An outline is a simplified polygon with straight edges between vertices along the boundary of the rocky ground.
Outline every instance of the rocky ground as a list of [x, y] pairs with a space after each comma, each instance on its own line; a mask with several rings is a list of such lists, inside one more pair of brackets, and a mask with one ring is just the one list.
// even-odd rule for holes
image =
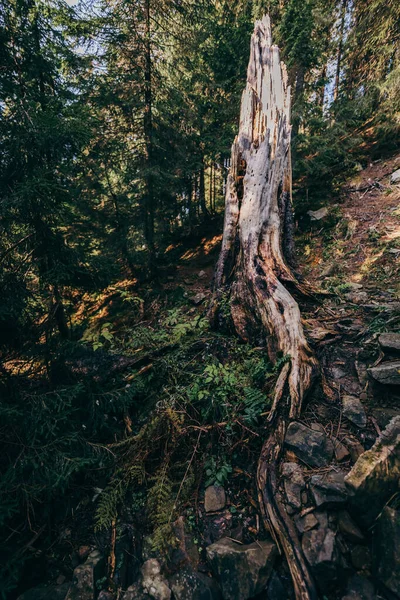
[[[300, 421], [291, 423], [287, 431], [280, 473], [280, 494], [296, 525], [299, 541], [317, 584], [321, 598], [344, 600], [392, 600], [400, 597], [400, 264], [400, 173], [392, 175], [400, 165], [400, 157], [373, 164], [345, 187], [337, 205], [311, 214], [299, 240], [299, 271], [313, 286], [316, 295], [303, 302], [304, 323], [322, 367], [322, 380], [309, 399]], [[120, 590], [117, 600], [214, 600], [246, 600], [250, 598], [289, 600], [292, 596], [289, 572], [274, 541], [263, 531], [257, 512], [257, 503], [249, 481], [249, 489], [239, 489], [243, 502], [253, 506], [252, 518], [235, 519], [232, 507], [239, 493], [234, 484], [207, 487], [199, 501], [203, 530], [201, 534], [206, 546], [199, 551], [197, 541], [187, 522], [187, 513], [173, 523], [178, 545], [168, 563], [142, 548], [139, 572], [135, 582], [126, 590]], [[101, 589], [105, 574], [106, 557], [92, 544], [79, 550], [72, 581], [61, 579], [24, 593], [19, 600], [116, 600], [115, 594]], [[183, 254], [176, 273], [167, 277], [166, 287], [183, 286], [196, 311], [202, 311], [209, 297], [213, 263], [220, 238], [205, 238], [198, 247]]]

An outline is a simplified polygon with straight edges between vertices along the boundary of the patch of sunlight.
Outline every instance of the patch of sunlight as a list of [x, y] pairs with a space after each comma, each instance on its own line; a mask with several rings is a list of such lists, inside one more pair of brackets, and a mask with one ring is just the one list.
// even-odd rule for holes
[[386, 232], [386, 234], [384, 238], [385, 241], [390, 242], [399, 238], [400, 238], [400, 226], [398, 227], [394, 227], [392, 231], [388, 232]]
[[202, 243], [204, 250], [205, 253], [207, 254], [212, 251], [215, 247], [217, 245], [222, 241], [222, 234], [219, 234], [214, 236], [211, 240], [207, 240], [207, 238], [203, 238]]

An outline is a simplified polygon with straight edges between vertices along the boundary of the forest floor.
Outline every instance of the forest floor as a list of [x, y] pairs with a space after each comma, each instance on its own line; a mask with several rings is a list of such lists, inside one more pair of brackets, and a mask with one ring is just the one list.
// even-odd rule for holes
[[[87, 328], [82, 339], [103, 352], [111, 353], [116, 359], [114, 372], [121, 372], [123, 384], [131, 387], [143, 377], [155, 390], [142, 396], [136, 407], [127, 413], [121, 426], [128, 438], [133, 432], [138, 439], [146, 424], [159, 418], [165, 430], [160, 425], [156, 437], [149, 441], [155, 448], [146, 450], [146, 479], [156, 482], [159, 471], [176, 461], [177, 473], [171, 475], [174, 505], [182, 501], [177, 517], [184, 517], [194, 540], [196, 569], [209, 574], [204, 548], [224, 535], [243, 544], [266, 537], [259, 518], [254, 474], [261, 443], [265, 439], [268, 405], [259, 403], [260, 388], [265, 396], [273, 386], [274, 368], [259, 389], [257, 365], [266, 360], [264, 348], [247, 349], [229, 336], [209, 334], [204, 322], [222, 236], [216, 232], [199, 237], [195, 245], [179, 242], [167, 248], [159, 288], [143, 292], [134, 280], [127, 280], [96, 295], [78, 298], [73, 326]], [[288, 504], [288, 512], [299, 519], [313, 511], [321, 529], [340, 527], [330, 512], [315, 509], [309, 487], [312, 477], [330, 472], [347, 473], [362, 452], [371, 447], [392, 416], [400, 414], [399, 390], [370, 381], [366, 370], [386, 359], [377, 342], [380, 332], [400, 332], [400, 186], [390, 185], [389, 175], [400, 167], [400, 155], [386, 161], [377, 161], [345, 184], [336, 203], [329, 206], [323, 219], [302, 221], [297, 243], [300, 276], [312, 284], [313, 296], [300, 300], [306, 330], [323, 370], [322, 384], [309, 398], [301, 419], [303, 424], [324, 434], [333, 441], [337, 450], [331, 464], [315, 468], [301, 462], [306, 488], [298, 508]], [[153, 528], [143, 522], [142, 492], [134, 491], [120, 511], [119, 542], [110, 546], [108, 532], [93, 534], [94, 497], [101, 496], [108, 482], [104, 476], [76, 507], [73, 518], [64, 524], [58, 543], [51, 549], [51, 579], [59, 584], [72, 577], [72, 569], [81, 563], [94, 546], [113, 558], [110, 564], [117, 597], [122, 598], [121, 590], [133, 582], [126, 572], [137, 569], [146, 556], [144, 539]], [[370, 532], [364, 532], [358, 541], [342, 538], [340, 551], [347, 575], [357, 574], [369, 580], [373, 574]], [[342, 399], [345, 395], [360, 399], [368, 419], [361, 429], [343, 415]], [[207, 513], [204, 506], [204, 488], [217, 481], [225, 487], [226, 501], [221, 509]], [[274, 600], [291, 598], [288, 569], [281, 560], [274, 583], [280, 591]], [[323, 592], [327, 598], [341, 598], [345, 589], [322, 572], [328, 583]], [[124, 453], [118, 468], [132, 467], [132, 454]], [[292, 451], [286, 449], [285, 462], [297, 461]], [[138, 505], [138, 517], [127, 516]], [[189, 479], [191, 487], [186, 498], [184, 488]], [[123, 568], [124, 559], [123, 553], [131, 563]], [[253, 369], [251, 377], [244, 371]], [[146, 403], [147, 416], [142, 413]]]

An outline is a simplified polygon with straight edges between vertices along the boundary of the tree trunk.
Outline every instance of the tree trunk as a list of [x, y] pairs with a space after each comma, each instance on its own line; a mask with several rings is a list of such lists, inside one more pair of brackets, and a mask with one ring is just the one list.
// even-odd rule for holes
[[336, 101], [338, 97], [339, 92], [341, 67], [343, 50], [344, 40], [345, 23], [347, 6], [347, 0], [342, 0], [341, 7], [341, 11], [339, 33], [339, 38], [337, 51], [336, 66], [335, 78], [334, 91], [334, 101]]
[[[298, 305], [285, 286], [300, 287], [284, 259], [286, 249], [293, 259], [290, 145], [290, 89], [287, 85], [286, 69], [280, 61], [279, 49], [271, 44], [269, 19], [265, 16], [262, 21], [257, 21], [251, 42], [251, 53], [247, 77], [247, 84], [242, 96], [239, 132], [232, 146], [231, 166], [227, 181], [224, 232], [221, 252], [215, 273], [213, 301], [210, 314], [215, 324], [218, 320], [220, 299], [229, 295], [233, 323], [239, 336], [246, 341], [257, 340], [260, 336], [267, 337], [270, 357], [276, 357], [278, 351], [291, 359], [287, 374], [291, 401], [290, 418], [296, 418], [300, 413], [302, 400], [312, 381], [316, 368], [316, 363], [305, 339]], [[272, 416], [277, 408], [277, 400], [274, 404]]]
[[246, 86], [242, 96], [239, 132], [232, 146], [231, 166], [227, 181], [224, 229], [222, 247], [214, 279], [214, 290], [210, 313], [213, 324], [218, 325], [226, 311], [220, 311], [221, 301], [225, 305], [229, 301], [231, 318], [236, 331], [243, 340], [260, 342], [260, 338], [266, 341], [270, 359], [275, 360], [279, 353], [288, 359], [279, 376], [275, 389], [272, 406], [268, 419], [276, 421], [260, 457], [257, 479], [261, 511], [265, 522], [286, 556], [292, 573], [296, 597], [303, 600], [317, 597], [313, 583], [293, 526], [280, 501], [276, 485], [277, 461], [280, 455], [287, 419], [299, 418], [304, 396], [309, 389], [317, 371], [317, 363], [306, 341], [298, 305], [287, 288], [301, 289], [288, 264], [294, 260], [293, 239], [293, 218], [291, 198], [290, 119], [290, 94], [285, 66], [280, 61], [279, 49], [271, 44], [270, 18], [266, 17], [256, 22], [251, 44]]

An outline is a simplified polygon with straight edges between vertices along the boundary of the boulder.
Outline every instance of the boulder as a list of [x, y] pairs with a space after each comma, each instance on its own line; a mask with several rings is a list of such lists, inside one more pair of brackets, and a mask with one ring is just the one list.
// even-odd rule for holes
[[392, 173], [390, 177], [390, 183], [392, 184], [396, 184], [400, 183], [400, 169], [398, 169]]
[[350, 515], [347, 511], [343, 510], [339, 512], [337, 521], [338, 527], [340, 531], [347, 540], [354, 543], [359, 543], [364, 541], [364, 537], [360, 529], [352, 519]]
[[74, 569], [73, 576], [73, 583], [67, 596], [67, 600], [93, 600], [97, 597], [96, 582], [105, 575], [105, 560], [98, 550], [95, 550], [89, 554], [84, 564], [80, 565]]
[[400, 352], [400, 333], [384, 333], [379, 336], [378, 341], [383, 350], [391, 352]]
[[265, 598], [268, 600], [286, 600], [290, 597], [290, 593], [274, 570], [271, 575], [268, 583], [267, 592]]
[[373, 543], [375, 575], [380, 582], [397, 597], [400, 597], [400, 512], [389, 507], [385, 507], [380, 515], [373, 533], [374, 545]]
[[337, 580], [338, 570], [338, 559], [339, 555], [336, 543], [334, 532], [330, 529], [322, 527], [304, 533], [302, 541], [302, 548], [305, 556], [311, 568], [313, 574], [320, 588], [323, 593], [330, 590]]
[[344, 482], [345, 474], [342, 472], [331, 471], [325, 474], [312, 476], [310, 482], [310, 489], [316, 505], [317, 507], [337, 505], [345, 503], [347, 499], [347, 490]]
[[333, 443], [323, 432], [315, 431], [298, 422], [292, 422], [288, 427], [285, 438], [285, 443], [286, 447], [294, 452], [296, 456], [306, 464], [312, 467], [317, 467], [324, 466], [330, 463], [332, 459], [334, 451]]
[[284, 486], [286, 495], [288, 502], [292, 507], [297, 509], [301, 507], [302, 503], [301, 495], [303, 490], [305, 487], [305, 483], [301, 467], [297, 463], [293, 463], [283, 463], [282, 468], [282, 475], [284, 479]]
[[216, 485], [212, 485], [207, 487], [205, 491], [205, 500], [204, 504], [206, 513], [213, 512], [221, 510], [225, 507], [226, 501], [225, 489], [221, 486]]
[[278, 552], [276, 545], [271, 541], [262, 541], [246, 545], [239, 545], [226, 537], [206, 548], [207, 557], [211, 567], [220, 584], [223, 600], [246, 600], [256, 595], [265, 589]]
[[367, 526], [371, 525], [390, 497], [398, 490], [400, 478], [400, 416], [396, 416], [389, 424], [376, 441], [372, 448], [361, 455], [345, 479], [354, 513], [355, 518]]
[[344, 395], [342, 399], [343, 415], [351, 422], [355, 425], [360, 428], [365, 428], [367, 423], [367, 419], [365, 411], [363, 406], [361, 402], [357, 397], [349, 395]]
[[377, 366], [369, 369], [368, 368], [368, 372], [373, 379], [382, 384], [387, 385], [400, 385], [400, 360], [384, 362]]
[[188, 567], [185, 567], [168, 580], [175, 600], [186, 600], [190, 598], [192, 600], [219, 600], [221, 597], [221, 592], [218, 585], [215, 580]]
[[150, 596], [143, 592], [141, 588], [140, 584], [136, 583], [128, 587], [128, 588], [125, 592], [122, 597], [122, 600], [150, 600]]
[[161, 566], [157, 559], [148, 559], [143, 565], [141, 569], [142, 581], [142, 591], [154, 600], [170, 600], [171, 596], [171, 591], [166, 580], [161, 573]]
[[116, 595], [108, 591], [104, 590], [102, 590], [99, 595], [97, 599], [98, 600], [116, 600]]
[[70, 583], [64, 583], [61, 585], [41, 585], [31, 589], [25, 592], [19, 596], [17, 600], [65, 600], [70, 587]]

